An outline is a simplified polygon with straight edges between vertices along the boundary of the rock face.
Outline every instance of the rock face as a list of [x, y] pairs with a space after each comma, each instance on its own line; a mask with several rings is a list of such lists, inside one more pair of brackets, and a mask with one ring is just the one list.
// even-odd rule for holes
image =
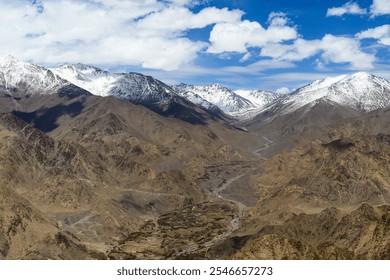
[[[213, 103], [204, 99], [203, 107], [214, 106], [204, 109], [196, 102], [151, 77], [131, 73], [115, 75], [84, 65], [63, 66], [61, 78], [53, 71], [6, 57], [0, 61], [0, 259], [390, 259], [390, 253], [390, 122], [386, 81], [363, 73], [316, 82], [289, 95], [267, 99], [265, 106], [255, 118], [240, 121], [229, 118]], [[253, 104], [262, 96], [249, 92], [242, 106]], [[300, 95], [312, 98], [315, 94], [323, 97], [296, 107]], [[346, 104], [333, 97], [340, 94], [351, 97]], [[209, 93], [202, 93], [199, 98], [207, 97]]]

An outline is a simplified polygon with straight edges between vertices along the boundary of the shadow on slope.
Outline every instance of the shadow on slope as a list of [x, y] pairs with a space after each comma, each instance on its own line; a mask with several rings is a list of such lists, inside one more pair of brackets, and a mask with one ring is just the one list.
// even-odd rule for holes
[[15, 116], [32, 125], [43, 132], [50, 132], [57, 128], [58, 126], [57, 122], [58, 118], [64, 115], [69, 115], [73, 117], [81, 113], [85, 105], [83, 101], [79, 101], [66, 105], [60, 104], [50, 108], [44, 108], [37, 110], [33, 112], [25, 112], [12, 110], [12, 114]]

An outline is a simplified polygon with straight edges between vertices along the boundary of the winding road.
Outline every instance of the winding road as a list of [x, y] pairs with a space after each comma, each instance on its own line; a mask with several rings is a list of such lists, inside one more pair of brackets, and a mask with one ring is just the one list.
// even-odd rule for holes
[[262, 151], [269, 148], [274, 142], [266, 137], [262, 137], [266, 142], [258, 149], [253, 152], [256, 156], [261, 158], [266, 159], [266, 158], [262, 156], [261, 151]]

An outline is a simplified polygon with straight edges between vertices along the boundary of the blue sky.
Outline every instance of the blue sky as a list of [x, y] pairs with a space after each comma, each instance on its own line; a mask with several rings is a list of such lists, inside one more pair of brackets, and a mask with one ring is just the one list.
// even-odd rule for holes
[[170, 84], [182, 82], [195, 84], [220, 83], [233, 89], [258, 89], [279, 90], [286, 87], [291, 90], [314, 80], [333, 75], [363, 71], [370, 72], [389, 79], [390, 75], [390, 0], [251, 0], [82, 0], [0, 0], [0, 55], [10, 54], [20, 59], [49, 66], [54, 66], [66, 63], [79, 63], [91, 64], [112, 71], [133, 71], [149, 74]]

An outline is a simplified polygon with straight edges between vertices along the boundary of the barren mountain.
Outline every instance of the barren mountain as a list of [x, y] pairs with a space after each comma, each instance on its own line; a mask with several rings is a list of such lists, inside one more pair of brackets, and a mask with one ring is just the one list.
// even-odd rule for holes
[[[69, 239], [70, 248], [75, 244], [83, 247], [60, 256], [54, 248], [43, 255], [32, 255], [27, 251], [10, 252], [7, 248], [13, 245], [12, 240], [5, 237], [3, 258], [81, 258], [108, 257], [108, 253], [134, 232], [139, 231], [143, 224], [159, 219], [159, 215], [208, 201], [204, 190], [194, 183], [195, 178], [203, 174], [204, 166], [215, 162], [225, 162], [249, 158], [241, 151], [230, 146], [240, 141], [242, 133], [191, 104], [189, 108], [175, 106], [166, 108], [167, 116], [155, 113], [142, 106], [112, 97], [96, 97], [72, 84], [70, 91], [54, 90], [45, 94], [30, 95], [28, 91], [18, 88], [14, 90], [4, 87], [0, 93], [3, 102], [1, 119], [0, 160], [0, 177], [7, 189], [29, 201], [46, 222], [55, 229]], [[30, 239], [26, 239], [22, 246], [29, 246]], [[33, 220], [31, 224], [39, 226], [41, 222]], [[174, 118], [178, 114], [184, 114], [182, 118]], [[211, 206], [219, 209], [219, 202]], [[190, 109], [196, 107], [196, 116]], [[31, 218], [26, 214], [22, 220]], [[205, 222], [214, 217], [205, 217]]]
[[249, 185], [260, 194], [255, 207], [247, 208], [241, 228], [229, 238], [214, 246], [209, 252], [210, 258], [279, 259], [387, 259], [390, 253], [389, 224], [390, 180], [389, 173], [390, 151], [390, 139], [388, 135], [380, 134], [376, 136], [355, 136], [328, 142], [324, 140], [316, 142], [288, 153], [282, 153], [260, 164], [257, 171], [253, 173]]

